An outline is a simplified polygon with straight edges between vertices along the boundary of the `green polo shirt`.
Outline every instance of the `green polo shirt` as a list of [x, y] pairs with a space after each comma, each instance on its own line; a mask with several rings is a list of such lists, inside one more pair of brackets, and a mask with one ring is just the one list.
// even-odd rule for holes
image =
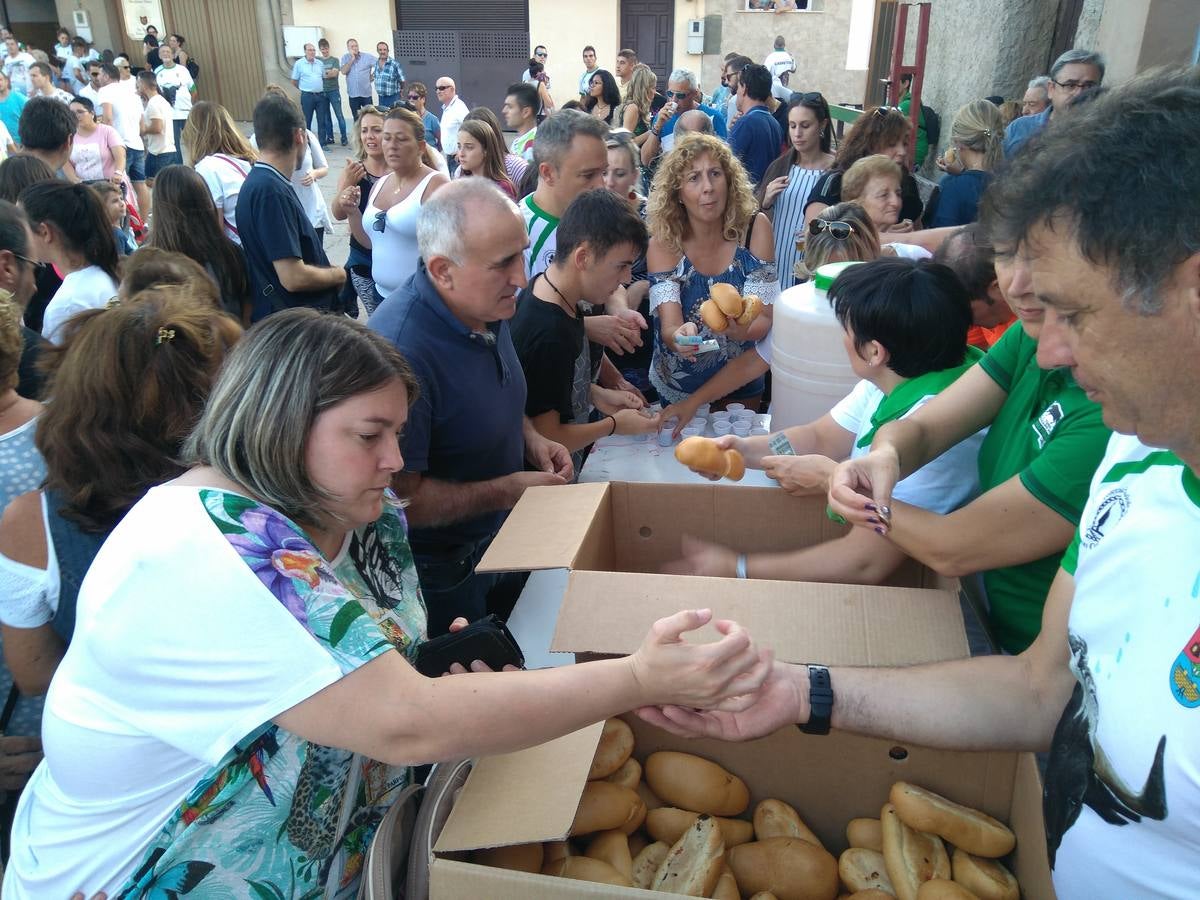
[[[1099, 405], [1089, 400], [1066, 369], [1042, 370], [1036, 363], [1037, 344], [1019, 324], [1009, 329], [980, 362], [980, 366], [1008, 395], [980, 449], [978, 460], [981, 491], [988, 491], [1016, 475], [1035, 498], [1076, 526], [1088, 495], [1089, 483], [1104, 453], [1110, 432], [1103, 423]], [[983, 573], [994, 635], [1003, 649], [1014, 654], [1025, 649], [1039, 633], [1044, 602], [1063, 553], [1059, 552], [1021, 565], [994, 569]]]

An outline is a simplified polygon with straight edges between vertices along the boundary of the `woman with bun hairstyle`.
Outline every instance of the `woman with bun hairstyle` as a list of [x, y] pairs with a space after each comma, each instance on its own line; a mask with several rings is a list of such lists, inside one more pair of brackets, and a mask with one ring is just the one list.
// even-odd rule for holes
[[516, 188], [508, 178], [504, 166], [504, 145], [500, 142], [491, 128], [485, 122], [477, 120], [464, 120], [460, 129], [458, 158], [459, 166], [454, 178], [477, 176], [493, 181], [508, 196], [514, 200], [518, 199]]
[[854, 123], [840, 144], [832, 169], [816, 183], [805, 204], [805, 219], [810, 222], [823, 208], [844, 201], [841, 188], [843, 175], [857, 161], [867, 156], [878, 154], [885, 155], [902, 169], [900, 224], [891, 230], [912, 230], [919, 227], [923, 206], [915, 180], [906, 168], [907, 145], [910, 123], [904, 115], [894, 108], [874, 107], [864, 111]]
[[389, 341], [350, 319], [290, 308], [257, 323], [229, 356], [181, 456], [193, 468], [146, 493], [123, 518], [98, 552], [79, 598], [81, 626], [57, 671], [44, 713], [46, 760], [37, 768], [16, 811], [5, 897], [173, 894], [184, 883], [195, 896], [244, 896], [250, 883], [260, 895], [355, 897], [367, 849], [384, 814], [412, 779], [412, 764], [495, 754], [533, 746], [630, 709], [666, 703], [703, 708], [744, 709], [770, 668], [770, 657], [734, 622], [716, 622], [717, 642], [693, 644], [680, 636], [711, 621], [710, 610], [687, 610], [656, 622], [639, 649], [627, 657], [538, 670], [494, 672], [452, 664], [450, 677], [425, 677], [411, 665], [426, 634], [426, 614], [401, 503], [388, 486], [404, 465], [397, 440], [419, 389], [413, 370]]
[[62, 283], [45, 308], [41, 334], [52, 343], [59, 343], [65, 322], [77, 312], [103, 306], [116, 295], [119, 278], [119, 255], [109, 219], [99, 195], [88, 186], [57, 181], [35, 183], [21, 192], [19, 204], [25, 211], [33, 231], [39, 259], [54, 266], [63, 276]]
[[[724, 141], [711, 135], [689, 134], [660, 161], [649, 200], [649, 228], [651, 235], [646, 261], [650, 276], [650, 309], [654, 319], [654, 350], [649, 379], [665, 403], [677, 403], [693, 393], [727, 364], [750, 349], [769, 332], [778, 286], [774, 263], [774, 240], [769, 219], [758, 211], [747, 173]], [[716, 283], [729, 285], [742, 295], [757, 295], [763, 304], [761, 314], [746, 326], [728, 318], [724, 331], [716, 332], [701, 317], [700, 308]], [[765, 384], [760, 377], [717, 403], [736, 401], [756, 410]], [[679, 337], [715, 339], [719, 349], [701, 354], [695, 344], [678, 344]]]
[[[881, 255], [878, 233], [866, 212], [858, 203], [848, 202], [829, 207], [808, 225], [806, 262], [797, 266], [798, 281], [807, 281], [815, 270], [826, 263], [873, 260]], [[712, 378], [686, 398], [665, 408], [662, 419], [677, 418], [674, 436], [676, 440], [704, 403], [711, 404], [736, 391], [743, 385], [762, 377], [770, 370], [771, 338], [769, 334], [764, 340], [757, 343], [753, 352], [744, 353], [726, 365]]]
[[108, 309], [88, 310], [73, 318], [64, 331], [64, 344], [45, 352], [49, 402], [38, 420], [35, 444], [45, 462], [46, 476], [41, 488], [15, 498], [0, 520], [0, 620], [3, 624], [5, 658], [23, 694], [43, 695], [74, 631], [77, 592], [97, 550], [126, 512], [149, 488], [182, 472], [178, 459], [181, 443], [197, 418], [226, 351], [238, 340], [242, 329], [203, 296], [197, 296], [185, 285], [151, 288]]
[[[877, 428], [912, 413], [958, 379], [982, 357], [982, 352], [967, 346], [966, 337], [972, 320], [969, 296], [953, 272], [942, 264], [885, 257], [846, 269], [829, 289], [829, 299], [844, 330], [844, 347], [854, 372], [862, 379], [832, 410], [816, 421], [782, 430], [797, 455], [777, 457], [770, 448], [771, 436], [741, 438], [731, 435], [716, 439], [718, 448], [739, 450], [748, 468], [762, 469], [785, 490], [796, 495], [824, 494], [837, 461], [866, 454]], [[897, 546], [882, 546], [877, 536], [863, 529], [852, 529], [843, 536], [815, 545], [785, 552], [742, 554], [730, 549], [685, 536], [683, 559], [664, 567], [671, 573], [730, 577], [744, 570], [746, 577], [797, 581], [879, 584], [889, 577], [907, 558]], [[961, 441], [896, 487], [909, 504], [941, 514], [950, 513], [979, 493], [976, 460], [983, 435], [976, 434]]]
[[241, 242], [236, 223], [236, 206], [240, 189], [257, 158], [257, 154], [224, 107], [213, 101], [200, 101], [193, 104], [181, 135], [188, 159], [209, 190], [225, 231], [230, 240], [239, 246]]
[[775, 237], [776, 261], [781, 290], [797, 284], [795, 273], [797, 263], [803, 261], [803, 251], [796, 248], [805, 241], [805, 206], [813, 187], [834, 164], [832, 148], [832, 123], [828, 105], [821, 93], [795, 93], [787, 105], [787, 150], [767, 168], [755, 193], [761, 209], [771, 219]]
[[988, 100], [977, 100], [960, 108], [954, 118], [950, 134], [950, 146], [953, 150], [953, 162], [942, 164], [948, 175], [939, 182], [939, 199], [931, 227], [957, 227], [977, 221], [979, 201], [992, 179], [995, 170], [1003, 160], [1003, 148], [1004, 125], [1000, 110]]

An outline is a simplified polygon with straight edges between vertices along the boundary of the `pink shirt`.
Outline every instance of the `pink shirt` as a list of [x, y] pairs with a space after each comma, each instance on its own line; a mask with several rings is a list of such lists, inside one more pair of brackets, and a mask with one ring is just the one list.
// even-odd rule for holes
[[115, 171], [115, 162], [112, 155], [112, 148], [117, 147], [124, 148], [124, 142], [113, 127], [103, 124], [98, 124], [95, 130], [89, 137], [77, 132], [75, 136], [71, 156], [71, 162], [81, 180], [86, 181], [110, 179]]

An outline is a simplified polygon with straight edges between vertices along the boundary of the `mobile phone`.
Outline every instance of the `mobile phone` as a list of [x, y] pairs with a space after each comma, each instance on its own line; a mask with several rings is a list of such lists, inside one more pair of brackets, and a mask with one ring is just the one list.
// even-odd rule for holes
[[525, 660], [521, 649], [503, 622], [496, 615], [489, 615], [474, 622], [457, 632], [444, 634], [425, 642], [418, 647], [415, 668], [426, 677], [437, 677], [448, 671], [453, 663], [459, 663], [469, 669], [473, 660], [480, 660], [497, 672], [507, 665], [523, 668]]

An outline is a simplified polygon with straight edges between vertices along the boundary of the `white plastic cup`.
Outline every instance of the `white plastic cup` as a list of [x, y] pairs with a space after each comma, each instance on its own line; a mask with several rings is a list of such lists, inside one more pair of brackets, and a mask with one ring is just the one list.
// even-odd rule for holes
[[700, 436], [702, 429], [691, 426], [683, 429], [681, 433], [682, 437], [684, 438]]
[[661, 428], [658, 435], [658, 443], [660, 447], [668, 447], [672, 445], [674, 441], [673, 435], [674, 427], [673, 425]]
[[743, 409], [734, 413], [731, 418], [734, 422], [741, 421], [747, 421], [752, 422], [756, 419], [756, 414], [750, 410]]
[[746, 409], [745, 405], [740, 403], [730, 403], [726, 405], [726, 410], [731, 414], [742, 411]]
[[714, 432], [718, 437], [728, 435], [733, 429], [733, 423], [728, 420], [718, 420], [713, 423]]
[[734, 434], [739, 437], [746, 437], [750, 435], [751, 426], [749, 422], [741, 421], [733, 422], [732, 429]]
[[731, 420], [731, 414], [727, 411], [724, 410], [720, 411], [716, 411], [711, 413], [710, 417], [714, 423], [718, 421], [727, 420]]
[[695, 428], [699, 434], [703, 434], [706, 430], [708, 426], [707, 419], [698, 417], [692, 419], [689, 423], [688, 428]]

